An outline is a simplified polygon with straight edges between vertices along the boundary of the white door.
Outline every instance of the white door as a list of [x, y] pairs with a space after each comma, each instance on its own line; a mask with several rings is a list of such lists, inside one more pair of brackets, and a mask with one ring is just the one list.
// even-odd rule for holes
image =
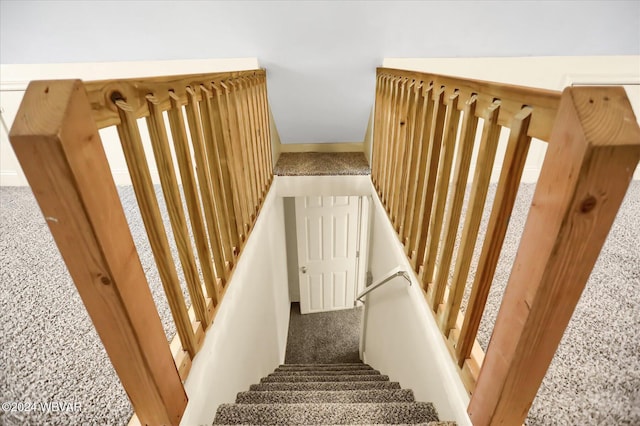
[[356, 293], [359, 215], [359, 197], [355, 196], [312, 196], [295, 198], [300, 292], [300, 306], [302, 314], [352, 308]]

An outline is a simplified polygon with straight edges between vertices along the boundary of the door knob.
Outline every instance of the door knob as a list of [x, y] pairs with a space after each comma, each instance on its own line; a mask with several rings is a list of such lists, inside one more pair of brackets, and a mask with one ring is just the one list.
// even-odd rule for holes
[[304, 274], [306, 274], [307, 270], [306, 266], [302, 266], [300, 269], [300, 271]]

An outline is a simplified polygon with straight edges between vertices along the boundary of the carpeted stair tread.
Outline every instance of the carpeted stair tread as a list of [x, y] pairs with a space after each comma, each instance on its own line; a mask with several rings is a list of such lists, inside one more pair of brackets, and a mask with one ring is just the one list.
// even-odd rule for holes
[[373, 368], [368, 365], [364, 364], [357, 364], [359, 365], [343, 366], [300, 366], [296, 367], [290, 366], [282, 366], [275, 369], [276, 372], [283, 371], [360, 371], [373, 370]]
[[371, 369], [372, 370], [349, 370], [345, 371], [343, 370], [339, 371], [323, 370], [314, 370], [296, 371], [292, 370], [282, 371], [277, 371], [268, 375], [269, 377], [274, 376], [287, 376], [285, 375], [294, 376], [327, 376], [350, 375], [380, 375], [380, 371]]
[[290, 367], [337, 367], [360, 366], [367, 366], [369, 365], [361, 362], [355, 363], [298, 363], [286, 364], [282, 364], [277, 368]]
[[332, 381], [342, 382], [374, 381], [388, 381], [389, 377], [385, 375], [377, 375], [339, 375], [335, 376], [329, 375], [307, 376], [286, 375], [268, 376], [261, 379], [260, 383], [281, 382], [334, 382]]
[[[451, 426], [457, 426], [456, 422], [442, 421], [431, 421], [424, 423], [414, 423], [408, 424], [410, 423], [400, 424], [393, 424], [393, 426]], [[383, 424], [372, 424], [367, 426], [389, 426], [392, 424], [385, 423]], [[216, 426], [232, 426], [230, 425], [220, 424], [216, 424]], [[258, 425], [244, 424], [243, 426], [260, 426]], [[233, 426], [239, 426], [238, 424]], [[355, 426], [354, 424], [349, 426]]]
[[302, 391], [327, 390], [331, 391], [379, 389], [401, 389], [399, 382], [379, 381], [361, 381], [359, 382], [277, 382], [254, 384], [250, 386], [250, 391]]
[[397, 389], [393, 390], [358, 390], [336, 391], [309, 391], [305, 392], [293, 391], [239, 392], [235, 402], [245, 404], [298, 403], [374, 403], [378, 402], [382, 403], [393, 402], [411, 402], [415, 401], [413, 391], [409, 389]]
[[220, 404], [213, 424], [250, 424], [273, 425], [281, 424], [296, 425], [323, 424], [343, 425], [354, 424], [390, 424], [423, 423], [439, 420], [432, 403], [414, 402], [397, 402], [393, 403], [373, 403], [351, 404], [332, 403], [314, 404]]

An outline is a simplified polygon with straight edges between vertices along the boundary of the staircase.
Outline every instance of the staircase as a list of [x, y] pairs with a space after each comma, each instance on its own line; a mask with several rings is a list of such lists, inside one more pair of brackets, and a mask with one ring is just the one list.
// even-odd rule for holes
[[451, 425], [455, 423], [439, 422], [437, 413], [432, 403], [416, 402], [412, 390], [401, 388], [398, 382], [390, 382], [388, 377], [364, 363], [347, 363], [343, 364], [283, 364], [266, 377], [262, 378], [259, 384], [252, 384], [249, 391], [238, 393], [235, 403], [219, 405], [213, 425], [233, 425], [244, 424], [274, 425], [349, 424], [417, 424], [433, 426], [438, 425]]

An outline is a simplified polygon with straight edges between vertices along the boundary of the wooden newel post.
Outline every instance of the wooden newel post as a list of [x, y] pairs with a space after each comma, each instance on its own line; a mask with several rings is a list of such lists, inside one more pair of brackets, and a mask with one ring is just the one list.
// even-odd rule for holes
[[468, 408], [469, 415], [474, 425], [519, 425], [523, 423], [603, 245], [627, 189], [640, 156], [640, 131], [623, 88], [585, 87], [565, 89], [520, 245], [479, 378]]
[[87, 310], [140, 420], [144, 425], [178, 424], [186, 407], [187, 397], [175, 365], [125, 218], [84, 86], [80, 80], [32, 81], [27, 90], [10, 133], [11, 143]]

